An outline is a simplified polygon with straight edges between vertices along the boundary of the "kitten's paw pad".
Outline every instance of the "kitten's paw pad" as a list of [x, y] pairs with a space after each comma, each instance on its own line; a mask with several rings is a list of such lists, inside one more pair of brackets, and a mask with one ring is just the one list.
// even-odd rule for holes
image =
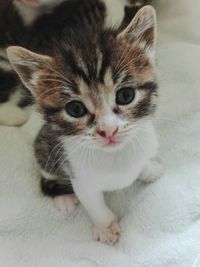
[[103, 228], [95, 227], [94, 232], [94, 238], [96, 241], [100, 241], [107, 244], [112, 245], [114, 245], [119, 239], [121, 231], [121, 229], [118, 223], [119, 222], [114, 222], [107, 228]]
[[155, 181], [159, 179], [160, 179], [164, 172], [163, 173], [163, 168], [162, 166], [159, 162], [155, 161], [150, 161], [148, 164], [148, 165], [144, 170], [141, 175], [140, 181], [141, 180], [145, 182], [150, 183]]
[[73, 194], [71, 195], [66, 195], [55, 197], [55, 204], [58, 209], [63, 213], [68, 214], [72, 212], [76, 207], [76, 206], [78, 203], [79, 202], [77, 197]]

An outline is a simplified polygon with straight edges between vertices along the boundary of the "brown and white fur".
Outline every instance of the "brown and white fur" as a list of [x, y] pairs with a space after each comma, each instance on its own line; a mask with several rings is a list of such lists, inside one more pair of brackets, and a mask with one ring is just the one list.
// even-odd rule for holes
[[[24, 101], [24, 98], [27, 97], [27, 93], [25, 89], [20, 87], [20, 84], [9, 63], [4, 49], [9, 45], [21, 45], [26, 48], [36, 50], [40, 47], [42, 48], [46, 45], [45, 42], [49, 44], [56, 32], [60, 32], [64, 26], [70, 22], [71, 13], [77, 12], [78, 9], [72, 8], [73, 2], [78, 6], [84, 6], [84, 1], [70, 0], [1, 0], [0, 17], [0, 30], [1, 34], [0, 47], [0, 125], [20, 126], [26, 122], [29, 116], [27, 110], [27, 103], [31, 103], [31, 101]], [[142, 0], [137, 1], [133, 0], [102, 0], [102, 2], [105, 6], [106, 13], [104, 25], [115, 26], [116, 29], [121, 24], [123, 27], [129, 23], [137, 10], [150, 1]], [[9, 80], [11, 79], [12, 83]]]
[[140, 176], [142, 180], [153, 181], [159, 178], [161, 174], [161, 168], [153, 159], [157, 152], [158, 145], [152, 122], [156, 106], [157, 92], [157, 84], [155, 68], [156, 18], [154, 8], [147, 6], [139, 11], [129, 25], [123, 30], [119, 32], [115, 30], [105, 29], [98, 23], [98, 27], [89, 25], [85, 18], [80, 22], [81, 26], [74, 31], [70, 28], [54, 47], [51, 52], [44, 55], [32, 52], [20, 47], [8, 47], [8, 56], [13, 66], [24, 84], [31, 92], [35, 98], [38, 111], [42, 114], [44, 123], [35, 141], [35, 153], [41, 172], [41, 188], [44, 193], [55, 198], [58, 205], [64, 210], [68, 211], [73, 209], [77, 202], [74, 192], [90, 216], [95, 226], [95, 238], [111, 245], [118, 240], [120, 233], [120, 228], [117, 217], [107, 206], [104, 200], [104, 192], [121, 189], [130, 185]]

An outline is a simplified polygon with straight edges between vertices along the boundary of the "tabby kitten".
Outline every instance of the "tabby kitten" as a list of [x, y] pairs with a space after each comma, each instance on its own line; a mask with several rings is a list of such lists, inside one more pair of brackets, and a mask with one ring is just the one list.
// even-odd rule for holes
[[[29, 49], [44, 52], [42, 48], [45, 47], [45, 51], [56, 34], [59, 35], [62, 31], [66, 24], [73, 25], [73, 13], [79, 13], [79, 9], [85, 6], [85, 2], [78, 0], [1, 0], [0, 9], [0, 30], [1, 34], [0, 45], [0, 125], [14, 125], [16, 126], [25, 123], [29, 116], [27, 109], [32, 102], [32, 98], [25, 88], [22, 87], [16, 75], [13, 71], [7, 59], [5, 48], [9, 45], [20, 45]], [[112, 25], [119, 26], [123, 18], [122, 29], [129, 23], [138, 9], [148, 2], [146, 0], [107, 0], [102, 1], [107, 9], [102, 8], [99, 19], [101, 18], [103, 12], [105, 16], [105, 23], [108, 25]], [[93, 6], [89, 12], [91, 13], [95, 8], [96, 2], [93, 0]], [[125, 9], [125, 17], [124, 14], [124, 7]]]
[[[24, 84], [34, 96], [38, 110], [43, 115], [44, 123], [35, 141], [35, 153], [41, 172], [41, 185], [44, 193], [55, 198], [58, 205], [67, 211], [71, 211], [75, 207], [78, 198], [87, 211], [95, 225], [94, 235], [96, 239], [109, 244], [115, 243], [120, 235], [120, 227], [116, 216], [107, 206], [104, 200], [103, 192], [121, 189], [130, 185], [139, 177], [146, 181], [153, 181], [161, 176], [160, 166], [153, 159], [157, 151], [158, 144], [152, 123], [153, 115], [156, 107], [157, 87], [154, 56], [155, 50], [155, 38], [156, 18], [154, 8], [147, 6], [139, 11], [129, 25], [120, 32], [108, 29], [104, 30], [100, 23], [95, 27], [91, 22], [96, 18], [85, 10], [85, 17], [78, 14], [79, 22], [73, 29], [69, 27], [53, 48], [51, 52], [47, 51], [46, 55], [35, 53], [20, 47], [11, 47], [7, 50], [10, 61]], [[90, 19], [86, 19], [86, 14]]]

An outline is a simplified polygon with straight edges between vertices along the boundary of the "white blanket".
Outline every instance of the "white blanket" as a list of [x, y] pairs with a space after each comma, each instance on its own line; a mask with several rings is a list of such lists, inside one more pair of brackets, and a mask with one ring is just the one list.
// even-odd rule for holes
[[200, 0], [157, 0], [156, 7], [159, 16], [158, 23], [158, 67], [160, 83], [160, 103], [155, 124], [160, 138], [160, 146], [159, 157], [163, 162], [165, 174], [162, 178], [153, 184], [143, 185], [138, 182], [124, 191], [112, 193], [107, 196], [107, 201], [112, 208], [121, 218], [122, 235], [119, 243], [113, 247], [92, 241], [92, 225], [83, 208], [80, 205], [74, 213], [67, 217], [55, 209], [53, 201], [41, 195], [39, 188], [39, 179], [31, 145], [32, 140], [27, 133], [26, 129], [0, 127], [0, 267], [112, 267], [172, 267], [176, 266], [185, 267], [200, 267]]

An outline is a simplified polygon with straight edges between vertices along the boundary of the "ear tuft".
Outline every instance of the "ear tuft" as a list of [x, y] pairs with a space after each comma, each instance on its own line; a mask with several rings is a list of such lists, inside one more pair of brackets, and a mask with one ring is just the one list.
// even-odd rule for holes
[[7, 48], [7, 52], [8, 58], [13, 67], [26, 87], [34, 94], [34, 88], [37, 83], [37, 79], [41, 70], [45, 68], [45, 66], [52, 64], [52, 60], [53, 61], [51, 57], [37, 54], [30, 51], [21, 47], [15, 46], [10, 46], [12, 47]]

